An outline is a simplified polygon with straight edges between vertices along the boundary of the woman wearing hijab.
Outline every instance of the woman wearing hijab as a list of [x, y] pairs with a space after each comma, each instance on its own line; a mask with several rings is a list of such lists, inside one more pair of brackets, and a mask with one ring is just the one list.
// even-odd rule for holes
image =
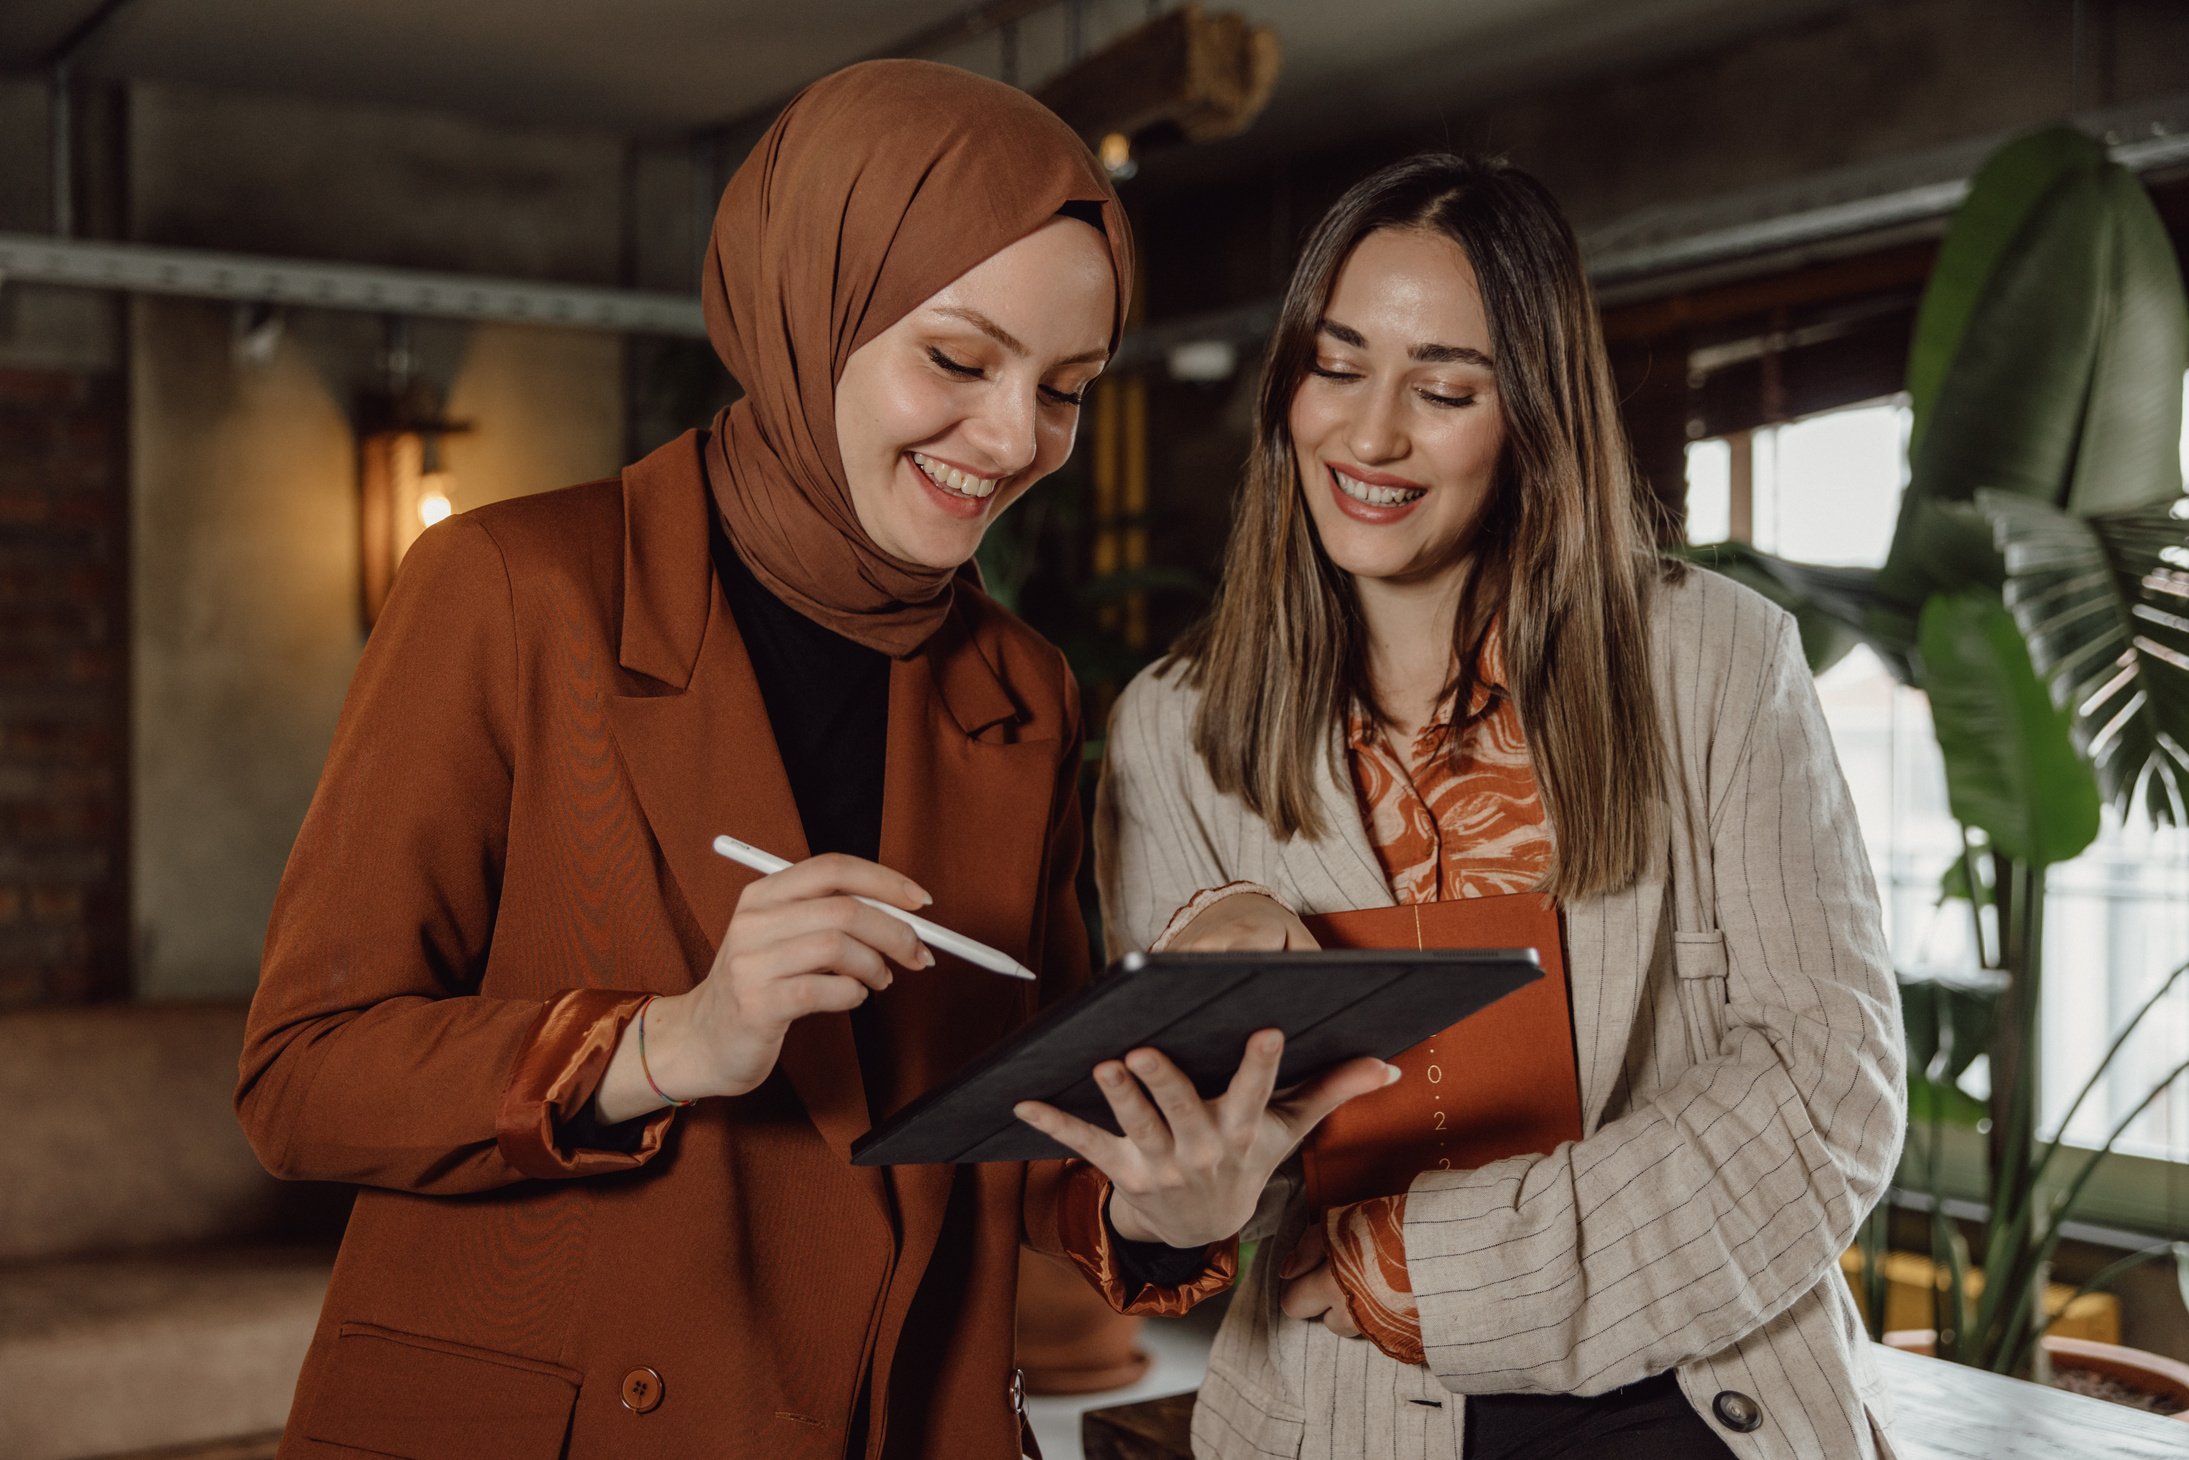
[[[1541, 184], [1505, 165], [1426, 154], [1357, 183], [1316, 226], [1291, 279], [1262, 374], [1254, 439], [1215, 609], [1174, 655], [1133, 682], [1114, 712], [1097, 817], [1100, 880], [1112, 948], [1312, 948], [1310, 924], [1424, 928], [1538, 908], [1546, 966], [1561, 949], [1571, 1003], [1525, 1052], [1485, 1045], [1471, 1025], [1420, 1031], [1436, 1064], [1339, 1114], [1270, 1189], [1259, 1256], [1228, 1309], [1193, 1422], [1201, 1460], [1406, 1454], [1421, 1460], [1802, 1460], [1876, 1455], [1881, 1391], [1838, 1259], [1893, 1174], [1903, 1124], [1902, 1057], [1894, 982], [1867, 857], [1791, 618], [1725, 578], [1667, 567], [1655, 553], [1620, 427], [1596, 311], [1570, 228]], [[1452, 1154], [1498, 1131], [1470, 1127], [1450, 1072], [1567, 1054], [1568, 1132], [1479, 1162]], [[1409, 1158], [1372, 1189], [1319, 1196], [1324, 1174], [1359, 1162], [1341, 1127]]]
[[[1074, 685], [1058, 651], [988, 601], [964, 569], [989, 521], [1069, 452], [1079, 397], [1113, 349], [1132, 279], [1126, 222], [1101, 169], [1059, 120], [1013, 88], [933, 64], [885, 61], [837, 73], [794, 100], [728, 185], [703, 279], [708, 332], [744, 399], [612, 480], [482, 508], [428, 531], [411, 551], [365, 653], [277, 899], [243, 1059], [237, 1107], [260, 1159], [279, 1175], [362, 1185], [293, 1405], [283, 1456], [1018, 1456], [1023, 1440], [1011, 1340], [1020, 1242], [1073, 1259], [1119, 1308], [1175, 1313], [1229, 1280], [1234, 1233], [1280, 1157], [1322, 1110], [1386, 1074], [1369, 1061], [1273, 1104], [1274, 1051], [1249, 1056], [1233, 1093], [1202, 1103], [1166, 1065], [1135, 1059], [1180, 1130], [1222, 1128], [1235, 1141], [1127, 1143], [1108, 1165], [853, 1168], [850, 1142], [1085, 976], [1086, 942], [1074, 895], [1081, 735]], [[857, 894], [924, 914], [1035, 967], [1038, 985], [936, 957]], [[759, 880], [709, 850], [724, 832], [794, 863]]]

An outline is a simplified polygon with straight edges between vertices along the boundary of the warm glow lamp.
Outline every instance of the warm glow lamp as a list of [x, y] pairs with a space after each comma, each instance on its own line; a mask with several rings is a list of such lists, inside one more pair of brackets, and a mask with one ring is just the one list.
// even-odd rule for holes
[[469, 426], [432, 417], [407, 419], [396, 413], [382, 418], [388, 423], [360, 433], [360, 606], [363, 625], [368, 631], [381, 610], [401, 560], [419, 534], [457, 511], [458, 493], [454, 477], [441, 460], [444, 438]]

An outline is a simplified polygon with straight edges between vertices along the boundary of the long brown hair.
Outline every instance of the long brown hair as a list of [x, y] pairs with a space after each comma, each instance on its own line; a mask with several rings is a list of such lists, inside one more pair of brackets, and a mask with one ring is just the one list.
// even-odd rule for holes
[[1557, 850], [1544, 889], [1566, 898], [1605, 893], [1632, 884], [1651, 856], [1666, 784], [1648, 627], [1650, 594], [1663, 575], [1618, 414], [1596, 308], [1570, 227], [1541, 183], [1505, 163], [1431, 152], [1384, 167], [1352, 187], [1317, 224], [1290, 279], [1260, 379], [1254, 440], [1238, 494], [1221, 583], [1211, 612], [1173, 651], [1201, 693], [1193, 740], [1218, 789], [1241, 796], [1281, 839], [1324, 831], [1314, 792], [1315, 758], [1333, 756], [1342, 717], [1356, 700], [1376, 710], [1367, 664], [1366, 636], [1351, 578], [1327, 558], [1305, 505], [1287, 419], [1294, 393], [1314, 358], [1317, 331], [1340, 269], [1362, 239], [1383, 228], [1428, 229], [1456, 241], [1474, 269], [1491, 333], [1505, 440], [1452, 631], [1464, 704], [1485, 636], [1499, 623], [1507, 685], [1521, 717]]

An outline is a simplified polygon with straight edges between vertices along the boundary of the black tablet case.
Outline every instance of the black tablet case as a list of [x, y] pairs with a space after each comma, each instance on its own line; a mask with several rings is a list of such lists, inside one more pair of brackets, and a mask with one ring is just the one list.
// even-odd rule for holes
[[1052, 1159], [1072, 1153], [1011, 1114], [1016, 1102], [1037, 1098], [1112, 1132], [1118, 1129], [1091, 1073], [1097, 1064], [1143, 1046], [1159, 1049], [1183, 1069], [1206, 1098], [1221, 1093], [1235, 1073], [1249, 1034], [1275, 1026], [1288, 1037], [1277, 1083], [1280, 1090], [1344, 1060], [1364, 1056], [1389, 1058], [1543, 975], [1534, 950], [1426, 950], [1345, 949], [1278, 953], [1257, 952], [1128, 954], [1099, 979], [853, 1144], [852, 1159], [859, 1166]]

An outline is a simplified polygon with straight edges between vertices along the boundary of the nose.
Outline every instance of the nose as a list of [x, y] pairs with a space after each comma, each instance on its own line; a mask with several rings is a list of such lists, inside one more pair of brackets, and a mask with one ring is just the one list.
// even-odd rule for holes
[[1020, 389], [1001, 385], [985, 393], [979, 410], [964, 422], [964, 436], [988, 458], [986, 463], [1005, 476], [1015, 475], [1033, 463], [1038, 447], [1038, 404], [1035, 388]]
[[1392, 390], [1363, 391], [1346, 433], [1347, 445], [1363, 465], [1397, 459], [1405, 454], [1407, 444], [1401, 415], [1402, 405]]

